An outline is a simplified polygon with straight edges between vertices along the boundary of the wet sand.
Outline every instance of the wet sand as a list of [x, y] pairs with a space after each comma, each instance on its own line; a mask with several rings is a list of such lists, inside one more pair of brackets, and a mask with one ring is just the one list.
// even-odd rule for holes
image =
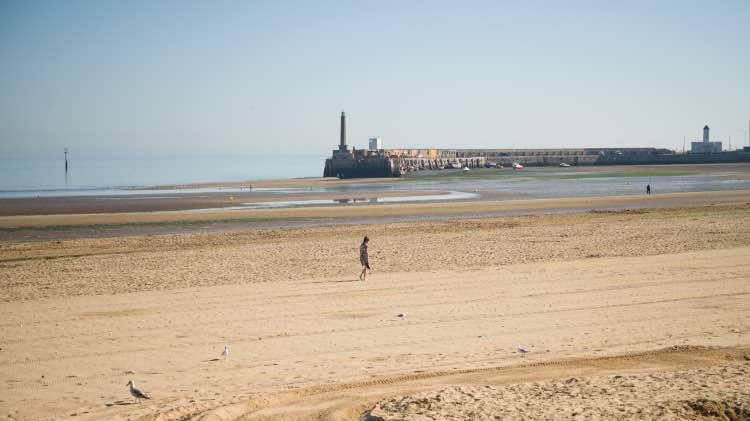
[[549, 210], [556, 213], [563, 210], [580, 211], [602, 209], [680, 207], [718, 203], [745, 203], [750, 201], [750, 190], [729, 190], [725, 191], [674, 193], [647, 196], [640, 195], [546, 199], [488, 201], [462, 201], [431, 203], [390, 204], [287, 208], [271, 209], [165, 211], [67, 214], [0, 216], [0, 229], [11, 230], [35, 227], [45, 228], [126, 224], [195, 223], [202, 224], [208, 222], [261, 222], [291, 220], [327, 219], [334, 222], [338, 218], [363, 218], [423, 216], [445, 216], [455, 218], [470, 215], [490, 215], [501, 212], [515, 212], [519, 213]]
[[356, 198], [417, 196], [431, 194], [440, 194], [445, 192], [406, 191], [402, 192], [326, 193], [293, 193], [280, 195], [260, 192], [239, 192], [181, 193], [161, 195], [82, 196], [0, 199], [0, 217], [11, 216], [91, 214], [112, 213], [130, 213], [219, 209], [240, 206], [244, 203], [252, 203], [285, 200], [344, 200]]
[[[9, 419], [331, 419], [432, 419], [573, 417], [573, 413], [590, 418], [705, 418], [714, 412], [744, 414], [750, 392], [750, 193], [745, 190], [656, 196], [491, 202], [271, 210], [263, 218], [448, 215], [448, 220], [266, 229], [260, 228], [222, 232], [0, 242], [0, 317], [3, 333], [0, 348], [0, 415]], [[192, 212], [88, 215], [98, 222], [174, 224], [174, 217], [196, 218]], [[371, 236], [371, 263], [375, 271], [363, 282], [358, 282], [357, 246], [363, 235]], [[492, 211], [559, 209], [567, 207], [576, 213], [481, 217]], [[87, 223], [68, 216], [24, 217], [27, 224]], [[154, 398], [136, 405], [124, 385], [131, 378]], [[220, 354], [226, 343], [232, 352], [225, 361]], [[19, 221], [0, 217], [6, 228]], [[547, 412], [553, 401], [560, 412]], [[531, 352], [516, 352], [520, 343]]]

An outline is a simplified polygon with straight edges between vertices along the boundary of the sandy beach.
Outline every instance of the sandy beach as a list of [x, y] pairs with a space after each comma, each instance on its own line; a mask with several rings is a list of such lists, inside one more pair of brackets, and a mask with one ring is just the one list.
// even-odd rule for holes
[[750, 77], [750, 1], [655, 3], [482, 2], [468, 6], [451, 2], [223, 2], [9, 1], [0, 6], [0, 421], [488, 421], [585, 420], [750, 421]]
[[[3, 323], [0, 356], [0, 414], [8, 419], [290, 419], [371, 420], [591, 418], [747, 419], [750, 406], [750, 223], [750, 193], [743, 191], [667, 195], [647, 208], [637, 205], [642, 198], [593, 198], [582, 203], [564, 199], [507, 204], [525, 215], [472, 217], [467, 204], [348, 207], [336, 212], [446, 213], [449, 219], [156, 235], [98, 236], [28, 241], [10, 239], [0, 242], [0, 313]], [[373, 272], [366, 282], [358, 281], [357, 245], [364, 234], [370, 235]], [[104, 214], [95, 217], [121, 223], [136, 215], [168, 222], [170, 213]], [[125, 385], [130, 378], [154, 398], [136, 404]], [[270, 217], [285, 218], [292, 212], [324, 213], [331, 210], [313, 208], [270, 211]], [[45, 225], [71, 216], [28, 216], [25, 223]], [[555, 209], [570, 205], [570, 212], [534, 214], [531, 209]], [[502, 204], [475, 202], [495, 212]], [[225, 344], [231, 349], [228, 358], [220, 356]]]

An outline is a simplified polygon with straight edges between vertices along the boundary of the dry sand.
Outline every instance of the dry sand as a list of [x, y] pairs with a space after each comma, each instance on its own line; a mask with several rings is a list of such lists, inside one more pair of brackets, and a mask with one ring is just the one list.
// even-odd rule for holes
[[[746, 356], [750, 355], [750, 197], [712, 206], [431, 222], [268, 230], [248, 232], [0, 243], [1, 343], [0, 348], [0, 415], [12, 419], [293, 419], [357, 419], [365, 413], [390, 419], [469, 419], [569, 417], [575, 412], [588, 417], [641, 418], [706, 416], [713, 410], [746, 416], [749, 389]], [[356, 281], [358, 240], [366, 233], [370, 236], [374, 272], [365, 283]], [[155, 398], [135, 405], [124, 385], [131, 378]], [[226, 343], [231, 348], [226, 362], [219, 356]], [[528, 355], [515, 352], [518, 343], [530, 348]]]
[[[576, 377], [509, 385], [455, 386], [437, 391], [425, 392], [409, 396], [384, 400], [367, 413], [366, 421], [385, 420], [542, 419], [653, 419], [750, 419], [750, 364], [744, 357], [739, 361], [733, 360], [734, 355], [728, 354], [730, 361], [709, 367], [672, 371], [657, 371], [647, 374], [592, 376], [580, 379]], [[544, 404], [529, 404], [530, 399]], [[670, 355], [668, 350], [659, 357]], [[676, 352], [672, 356], [683, 355]]]

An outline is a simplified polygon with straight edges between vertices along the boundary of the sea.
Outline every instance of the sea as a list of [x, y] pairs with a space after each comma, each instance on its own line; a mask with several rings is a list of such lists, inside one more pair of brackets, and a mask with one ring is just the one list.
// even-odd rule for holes
[[0, 154], [0, 198], [18, 197], [91, 195], [119, 193], [163, 185], [177, 185], [210, 182], [238, 182], [265, 179], [278, 179], [322, 176], [326, 154], [237, 154], [215, 155], [206, 154], [192, 155], [183, 154], [151, 156], [121, 155], [68, 154], [68, 169], [66, 173], [64, 155], [60, 153], [53, 156], [48, 154]]

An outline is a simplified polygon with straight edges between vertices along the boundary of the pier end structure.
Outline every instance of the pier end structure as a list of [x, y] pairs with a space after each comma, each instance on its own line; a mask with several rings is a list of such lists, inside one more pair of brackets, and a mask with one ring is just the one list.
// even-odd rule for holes
[[401, 169], [402, 161], [400, 157], [390, 155], [382, 150], [358, 149], [355, 148], [349, 149], [346, 143], [346, 116], [343, 110], [340, 117], [340, 140], [338, 148], [332, 151], [331, 158], [326, 159], [323, 174], [324, 177], [352, 178], [375, 177], [397, 177], [401, 175]]

